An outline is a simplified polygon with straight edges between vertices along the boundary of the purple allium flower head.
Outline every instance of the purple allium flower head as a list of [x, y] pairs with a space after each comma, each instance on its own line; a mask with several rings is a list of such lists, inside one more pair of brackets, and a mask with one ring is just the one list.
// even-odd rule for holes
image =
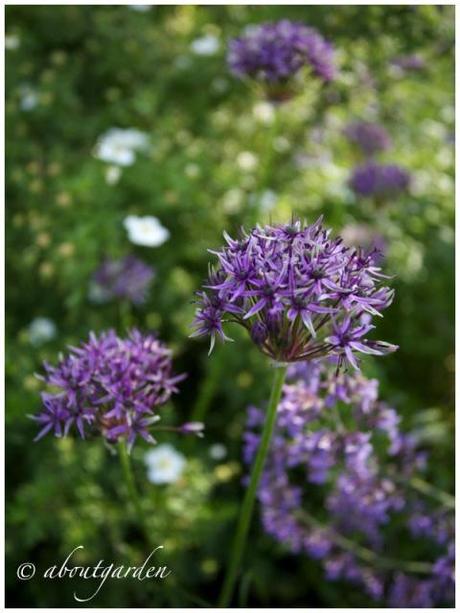
[[203, 291], [198, 293], [199, 298], [193, 336], [209, 335], [211, 339], [210, 353], [217, 338], [228, 340], [223, 327], [225, 323], [236, 323], [246, 328], [254, 342], [264, 354], [279, 362], [292, 362], [309, 360], [320, 356], [337, 355], [340, 364], [345, 360], [358, 369], [357, 353], [382, 355], [395, 350], [395, 346], [368, 339], [367, 335], [374, 326], [363, 322], [363, 315], [377, 316], [392, 303], [393, 291], [381, 284], [383, 276], [373, 260], [372, 254], [344, 246], [341, 238], [333, 239], [330, 231], [323, 228], [320, 219], [312, 225], [304, 226], [299, 220], [287, 225], [257, 227], [235, 240], [224, 234], [227, 244], [222, 250], [214, 252], [218, 259], [217, 269], [211, 270]]
[[410, 181], [410, 175], [405, 169], [395, 164], [378, 164], [374, 162], [368, 162], [359, 166], [354, 169], [349, 183], [351, 188], [358, 196], [369, 197], [388, 197], [395, 196], [408, 188]]
[[135, 304], [140, 304], [144, 302], [146, 298], [147, 291], [154, 277], [154, 272], [152, 268], [137, 258], [130, 255], [118, 260], [108, 259], [104, 260], [97, 270], [93, 273], [92, 282], [90, 288], [90, 296], [94, 301], [101, 302], [105, 302], [114, 299], [125, 299]]
[[316, 30], [301, 23], [285, 20], [281, 20], [248, 27], [243, 36], [229, 42], [228, 61], [232, 73], [236, 76], [242, 78], [247, 77], [254, 78], [269, 84], [277, 84], [285, 82], [305, 66], [310, 67], [314, 75], [325, 81], [331, 81], [334, 77], [336, 72], [333, 47]]
[[[357, 372], [335, 374], [334, 359], [329, 364], [323, 360], [312, 361], [303, 369], [296, 364], [290, 365], [288, 371], [289, 383], [284, 385], [273, 439], [258, 491], [263, 526], [267, 533], [296, 553], [305, 553], [310, 557], [321, 562], [328, 580], [343, 579], [359, 586], [373, 599], [389, 601], [392, 606], [429, 606], [423, 603], [443, 604], [453, 601], [454, 574], [453, 513], [442, 507], [435, 511], [407, 492], [406, 486], [419, 470], [416, 449], [409, 455], [403, 447], [395, 448], [393, 441], [410, 436], [399, 431], [399, 419], [396, 412], [378, 399], [378, 381], [367, 379]], [[419, 577], [399, 573], [399, 551], [391, 550], [386, 540], [393, 518], [396, 525], [396, 534], [401, 534], [401, 517], [407, 517], [412, 536], [423, 537], [422, 551], [426, 551], [426, 540], [431, 541], [433, 548], [432, 560], [425, 564], [424, 574]], [[265, 418], [264, 411], [252, 406], [248, 409], [247, 429], [244, 435], [243, 459], [249, 466], [253, 462], [260, 440], [260, 431]], [[322, 520], [315, 518], [310, 511], [310, 499], [318, 502], [319, 496], [324, 500], [320, 504]]]
[[155, 442], [148, 428], [159, 419], [157, 409], [168, 401], [172, 393], [178, 392], [177, 385], [186, 375], [174, 375], [172, 371], [171, 351], [152, 335], [144, 335], [134, 329], [126, 339], [119, 338], [113, 330], [96, 335], [91, 333], [88, 341], [70, 349], [68, 355], [61, 358], [57, 366], [44, 365], [46, 373], [41, 379], [52, 389], [54, 393], [42, 392], [44, 409], [33, 418], [42, 427], [35, 441], [52, 431], [57, 436], [65, 436], [74, 428], [83, 439], [88, 434], [99, 433], [111, 443], [125, 437], [130, 449], [138, 435], [151, 443]]
[[358, 121], [350, 124], [345, 128], [344, 132], [347, 138], [361, 149], [366, 155], [370, 156], [380, 151], [388, 150], [391, 145], [391, 139], [384, 127], [379, 124], [362, 121]]

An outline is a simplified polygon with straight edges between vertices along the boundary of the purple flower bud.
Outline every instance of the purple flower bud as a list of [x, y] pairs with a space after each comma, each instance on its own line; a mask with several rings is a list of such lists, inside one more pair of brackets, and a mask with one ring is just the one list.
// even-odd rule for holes
[[205, 427], [204, 423], [200, 422], [187, 422], [178, 428], [180, 433], [187, 434], [193, 434], [199, 437], [203, 437], [204, 436], [203, 432]]
[[263, 345], [268, 336], [268, 331], [267, 327], [264, 323], [259, 321], [256, 321], [252, 324], [250, 334], [252, 339], [256, 345]]

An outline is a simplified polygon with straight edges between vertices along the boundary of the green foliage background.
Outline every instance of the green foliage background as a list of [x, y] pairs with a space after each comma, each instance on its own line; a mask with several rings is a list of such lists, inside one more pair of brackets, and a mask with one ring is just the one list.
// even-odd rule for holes
[[[88, 606], [200, 606], [215, 602], [242, 493], [241, 438], [247, 403], [265, 401], [270, 383], [269, 368], [244, 336], [207, 358], [207, 343], [188, 340], [194, 309], [191, 298], [207, 271], [208, 249], [220, 245], [223, 229], [234, 234], [242, 224], [287, 220], [294, 214], [313, 222], [320, 214], [337, 230], [349, 223], [367, 223], [384, 236], [389, 248], [384, 270], [395, 275], [396, 301], [380, 324], [379, 337], [401, 346], [400, 352], [379, 361], [365, 360], [364, 372], [381, 380], [381, 395], [400, 410], [406, 427], [418, 430], [431, 457], [429, 480], [446, 490], [453, 488], [453, 267], [454, 113], [453, 62], [454, 16], [452, 7], [295, 7], [195, 6], [155, 7], [145, 13], [125, 7], [76, 6], [54, 7], [11, 7], [7, 7], [6, 33], [19, 39], [19, 47], [6, 50], [7, 266], [7, 585], [9, 606], [76, 606], [72, 593], [89, 593], [87, 582], [34, 580], [19, 583], [15, 570], [20, 562], [31, 561], [41, 570], [62, 560], [78, 544], [86, 546], [77, 559], [80, 564], [95, 564], [100, 558], [131, 564], [141, 563], [148, 549], [126, 503], [117, 461], [100, 442], [46, 439], [34, 444], [35, 426], [26, 416], [39, 410], [39, 384], [33, 377], [43, 360], [56, 361], [58, 352], [94, 331], [112, 327], [123, 333], [127, 322], [117, 305], [97, 306], [88, 301], [88, 279], [104, 255], [117, 256], [133, 253], [156, 268], [157, 275], [147, 304], [127, 314], [140, 329], [153, 329], [175, 349], [176, 370], [190, 373], [179, 394], [165, 411], [166, 419], [176, 424], [206, 410], [206, 438], [194, 441], [162, 436], [188, 456], [187, 470], [179, 483], [155, 487], [146, 480], [142, 444], [133, 451], [136, 476], [144, 492], [150, 532], [165, 548], [162, 559], [174, 572], [162, 585], [112, 580]], [[263, 123], [255, 109], [261, 94], [231, 77], [225, 63], [225, 44], [248, 24], [288, 17], [317, 27], [336, 46], [341, 76], [323, 90], [312, 80], [298, 97], [278, 108], [274, 124]], [[367, 598], [345, 584], [326, 583], [316, 562], [290, 554], [267, 537], [254, 521], [241, 586], [236, 603], [252, 606], [368, 606]], [[359, 158], [341, 130], [355, 118], [377, 119], [387, 127], [395, 146], [380, 158], [406, 166], [413, 176], [411, 192], [383, 205], [356, 199], [346, 185], [349, 174]], [[149, 134], [152, 144], [150, 155], [139, 154], [134, 165], [124, 170], [117, 186], [105, 181], [106, 165], [92, 155], [98, 137], [113, 126], [138, 128]], [[171, 239], [158, 249], [130, 245], [121, 221], [129, 214], [156, 215], [171, 232]], [[30, 343], [27, 327], [37, 315], [52, 318], [58, 327], [57, 338], [37, 348]], [[390, 63], [395, 56], [417, 52], [427, 61], [423, 71], [398, 73]], [[199, 56], [190, 49], [191, 41], [208, 34], [218, 37], [221, 49], [213, 56]], [[27, 112], [20, 105], [26, 86], [38, 93], [37, 105]], [[211, 460], [209, 446], [218, 441], [229, 448], [226, 460]], [[255, 169], [243, 170], [237, 156], [246, 150], [257, 156]], [[276, 206], [268, 213], [259, 209], [268, 189], [276, 194]], [[392, 556], [410, 554], [410, 544], [402, 542]]]

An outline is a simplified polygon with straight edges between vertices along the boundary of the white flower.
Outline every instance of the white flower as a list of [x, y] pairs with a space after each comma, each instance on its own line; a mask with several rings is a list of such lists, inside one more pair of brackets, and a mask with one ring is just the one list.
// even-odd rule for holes
[[113, 128], [100, 137], [96, 145], [94, 155], [99, 159], [105, 162], [121, 166], [131, 166], [135, 161], [137, 151], [144, 151], [148, 149], [149, 143], [149, 139], [148, 135], [136, 129], [127, 129]]
[[221, 460], [225, 458], [227, 454], [227, 449], [223, 444], [217, 443], [212, 445], [209, 449], [209, 456], [214, 460]]
[[209, 56], [213, 55], [219, 50], [220, 46], [219, 39], [215, 36], [210, 34], [204, 36], [200, 38], [195, 39], [191, 44], [191, 48], [194, 53], [198, 55]]
[[254, 153], [248, 151], [244, 151], [239, 153], [237, 157], [237, 162], [241, 169], [245, 171], [249, 171], [253, 170], [257, 167], [258, 163], [258, 159]]
[[166, 228], [162, 226], [160, 222], [156, 217], [150, 216], [139, 217], [134, 215], [130, 215], [125, 218], [123, 223], [127, 231], [129, 240], [135, 244], [150, 247], [156, 247], [161, 245], [170, 238], [170, 233]]
[[41, 345], [56, 337], [57, 329], [55, 323], [50, 319], [42, 317], [36, 317], [30, 324], [28, 328], [29, 339], [32, 344], [36, 346]]
[[39, 100], [37, 91], [29, 85], [22, 85], [19, 91], [20, 97], [20, 109], [27, 112], [34, 109], [38, 104]]
[[170, 444], [161, 444], [146, 453], [144, 460], [147, 466], [147, 472], [149, 481], [156, 484], [175, 483], [181, 476], [186, 464], [186, 458], [180, 453]]
[[15, 50], [19, 48], [20, 44], [20, 38], [16, 35], [14, 34], [8, 35], [9, 34], [5, 35], [5, 49], [8, 50]]
[[253, 112], [255, 119], [264, 124], [270, 124], [274, 122], [275, 112], [273, 104], [265, 101], [262, 101], [255, 104], [253, 108]]
[[105, 179], [107, 184], [110, 185], [115, 185], [119, 181], [122, 172], [119, 166], [113, 166], [113, 165], [108, 167], [105, 173]]

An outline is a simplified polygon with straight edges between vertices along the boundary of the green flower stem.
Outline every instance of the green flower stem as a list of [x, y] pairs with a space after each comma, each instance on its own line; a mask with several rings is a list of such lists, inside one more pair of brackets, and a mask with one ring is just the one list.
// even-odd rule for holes
[[453, 510], [455, 509], [455, 498], [450, 494], [429, 483], [417, 476], [407, 478], [399, 474], [393, 469], [390, 474], [393, 479], [402, 484], [410, 487], [414, 490], [441, 503], [446, 509]]
[[264, 426], [260, 443], [252, 470], [249, 485], [246, 491], [241, 509], [237, 527], [234, 537], [228, 568], [219, 600], [219, 607], [227, 607], [232, 597], [239, 568], [243, 554], [256, 497], [257, 490], [268, 451], [276, 420], [277, 408], [280, 400], [287, 367], [283, 365], [276, 368]]
[[127, 449], [125, 439], [120, 439], [118, 443], [118, 451], [124, 477], [130, 501], [137, 515], [144, 532], [148, 533], [145, 522], [145, 516], [140, 501], [132, 470], [130, 458]]
[[[126, 440], [120, 439], [118, 443], [118, 450], [124, 478], [127, 488], [130, 500], [135, 511], [139, 522], [147, 542], [149, 546], [155, 549], [159, 543], [154, 543], [146, 523], [146, 517], [142, 508], [138, 491], [135, 482], [131, 464], [130, 456], [127, 451]], [[194, 604], [201, 607], [209, 607], [210, 603], [195, 595], [182, 586], [180, 581], [176, 578], [172, 588], [184, 598]]]
[[445, 491], [441, 490], [427, 482], [417, 477], [413, 477], [407, 482], [411, 487], [419, 492], [435, 499], [442, 503], [446, 507], [450, 509], [455, 509], [455, 498]]

